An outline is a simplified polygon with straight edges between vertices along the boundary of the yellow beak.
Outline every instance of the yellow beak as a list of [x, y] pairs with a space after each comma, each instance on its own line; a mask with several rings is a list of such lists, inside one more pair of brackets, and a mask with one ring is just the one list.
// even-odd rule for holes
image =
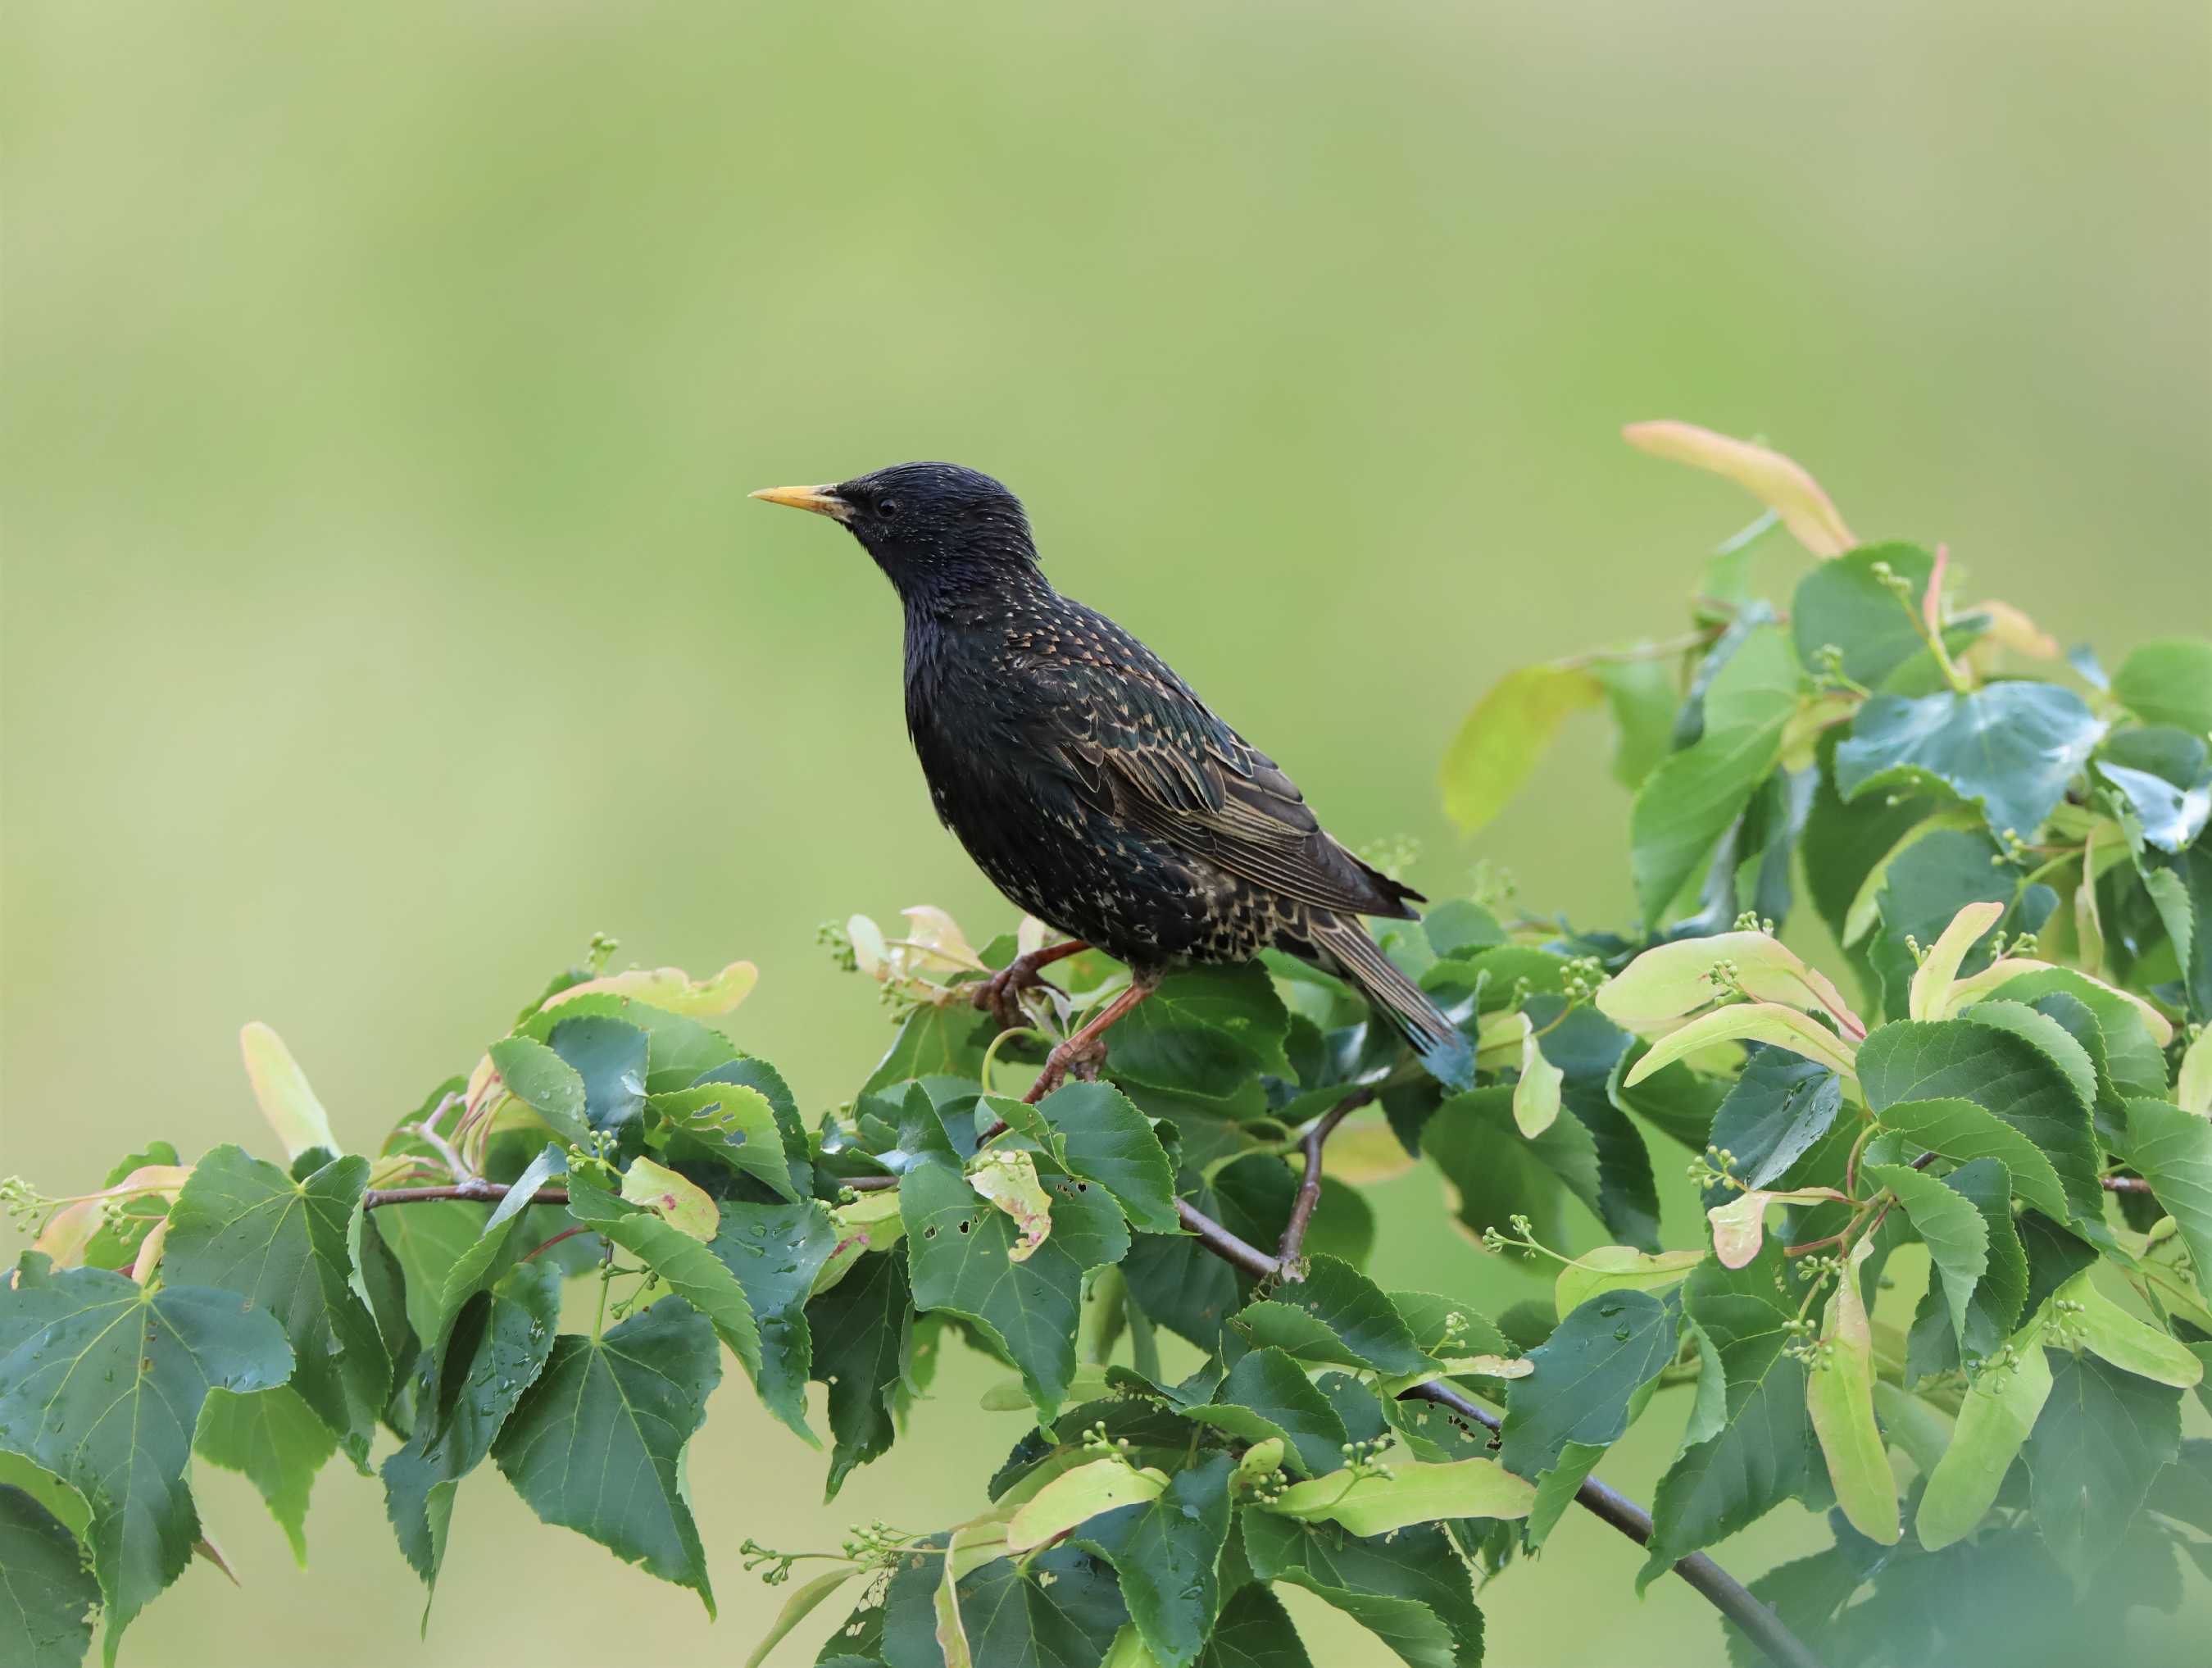
[[836, 496], [831, 485], [792, 486], [763, 489], [751, 492], [749, 496], [772, 503], [805, 510], [828, 516], [841, 522], [848, 520], [852, 507]]

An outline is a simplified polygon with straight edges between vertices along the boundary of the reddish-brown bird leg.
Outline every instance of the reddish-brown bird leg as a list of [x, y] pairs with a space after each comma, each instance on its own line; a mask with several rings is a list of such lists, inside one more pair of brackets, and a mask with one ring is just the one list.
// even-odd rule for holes
[[1041, 969], [1091, 947], [1081, 941], [1072, 941], [1018, 955], [1011, 964], [977, 987], [971, 999], [974, 1006], [991, 1013], [1002, 1030], [1017, 1028], [1026, 1023], [1019, 1004], [1020, 993], [1042, 983]]
[[1087, 1068], [1087, 1074], [1094, 1076], [1105, 1055], [1103, 1034], [1152, 994], [1158, 983], [1158, 976], [1135, 976], [1130, 987], [1114, 999], [1079, 1030], [1050, 1051], [1040, 1076], [1023, 1099], [1032, 1105], [1050, 1093], [1071, 1071]]

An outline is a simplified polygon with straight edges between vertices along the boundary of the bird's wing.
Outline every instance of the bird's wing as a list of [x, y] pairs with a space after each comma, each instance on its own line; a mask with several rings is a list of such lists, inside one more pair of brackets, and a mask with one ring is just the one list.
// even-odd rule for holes
[[1275, 763], [1223, 722], [1151, 651], [1099, 616], [1103, 642], [1066, 645], [1061, 654], [1030, 668], [1043, 692], [1044, 741], [1066, 760], [1086, 800], [1152, 836], [1292, 900], [1361, 914], [1412, 918], [1407, 902], [1420, 896], [1362, 861], [1322, 829], [1299, 790]]

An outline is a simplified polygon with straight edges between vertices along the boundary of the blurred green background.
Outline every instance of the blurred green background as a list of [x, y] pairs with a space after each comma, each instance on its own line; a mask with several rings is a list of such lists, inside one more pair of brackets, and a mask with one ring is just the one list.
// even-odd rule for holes
[[[1443, 825], [1432, 773], [1462, 709], [1509, 664], [1677, 625], [1698, 552], [1752, 513], [1730, 488], [1629, 452], [1616, 425], [1667, 414], [1770, 438], [1814, 469], [1862, 535], [1948, 539], [1972, 583], [2104, 649], [2211, 623], [2212, 15], [2196, 3], [1590, 4], [1489, 9], [1417, 3], [618, 5], [543, 0], [356, 7], [17, 0], [4, 15], [4, 1048], [0, 1167], [76, 1188], [145, 1136], [262, 1143], [233, 1039], [250, 1017], [283, 1032], [349, 1135], [368, 1144], [604, 928], [630, 960], [763, 968], [734, 1029], [818, 1108], [848, 1096], [887, 1036], [878, 1008], [812, 945], [817, 921], [934, 901], [985, 935], [1008, 916], [931, 815], [902, 729], [896, 608], [879, 576], [835, 529], [744, 502], [747, 489], [937, 456], [982, 466], [1027, 497], [1054, 579], [1138, 630], [1291, 771], [1346, 839], [1419, 834], [1429, 890], [1460, 888], [1475, 855]], [[821, 1463], [726, 1384], [690, 1464], [723, 1620], [526, 1513], [489, 1467], [468, 1485], [428, 1642], [374, 1484], [330, 1471], [318, 1488], [305, 1574], [236, 1478], [206, 1478], [207, 1514], [247, 1591], [198, 1566], [127, 1641], [137, 1665], [740, 1659], [775, 1600], [738, 1569], [739, 1539], [817, 1545], [868, 1517], [927, 1527], [968, 1513], [1018, 1422], [975, 1409], [992, 1367], [950, 1363], [915, 1440], [819, 1507]], [[1714, 1661], [1711, 1613], [1677, 1581], [1630, 1597], [1635, 1549], [1585, 1519], [1488, 1595], [1493, 1662]], [[1622, 801], [1591, 722], [1479, 844], [1537, 905], [1605, 922], [1629, 913]], [[1419, 1174], [1383, 1196], [1387, 1281], [1511, 1296], [1528, 1283], [1442, 1229]], [[1792, 1509], [1721, 1550], [1745, 1576], [1813, 1543], [1818, 1527]], [[1679, 1428], [1674, 1411], [1648, 1418], [1606, 1474], [1647, 1495]], [[1372, 1661], [1376, 1647], [1292, 1596], [1321, 1662]]]

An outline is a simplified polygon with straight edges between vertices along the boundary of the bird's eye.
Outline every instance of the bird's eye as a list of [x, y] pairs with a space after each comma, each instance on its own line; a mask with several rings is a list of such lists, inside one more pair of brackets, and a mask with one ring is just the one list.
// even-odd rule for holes
[[901, 512], [902, 505], [896, 498], [885, 498], [879, 501], [876, 508], [878, 517], [884, 520], [895, 519]]

